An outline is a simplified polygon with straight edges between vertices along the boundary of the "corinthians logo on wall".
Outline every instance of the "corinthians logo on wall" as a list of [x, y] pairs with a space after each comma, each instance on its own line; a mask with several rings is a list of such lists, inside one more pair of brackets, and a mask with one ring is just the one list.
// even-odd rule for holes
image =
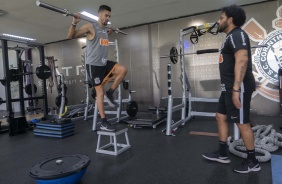
[[282, 5], [277, 10], [276, 15], [277, 13], [277, 18], [272, 21], [272, 26], [275, 30], [267, 34], [266, 30], [253, 18], [252, 18], [242, 27], [246, 32], [249, 36], [252, 41], [256, 42], [260, 45], [267, 45], [267, 47], [257, 48], [253, 57], [253, 63], [257, 70], [253, 72], [256, 80], [259, 84], [254, 95], [259, 94], [268, 99], [274, 101], [279, 102], [278, 78], [278, 69], [282, 67], [282, 29], [281, 31], [282, 25]]

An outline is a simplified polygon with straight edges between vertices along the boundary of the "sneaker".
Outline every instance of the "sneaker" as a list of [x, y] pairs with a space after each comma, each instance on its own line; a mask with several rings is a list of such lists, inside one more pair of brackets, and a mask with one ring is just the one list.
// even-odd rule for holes
[[260, 171], [261, 169], [260, 165], [258, 161], [255, 162], [257, 163], [255, 163], [250, 160], [247, 159], [239, 165], [235, 167], [234, 166], [234, 171], [240, 173], [247, 173], [255, 171]]
[[104, 101], [108, 103], [110, 107], [116, 107], [117, 105], [116, 101], [115, 103], [112, 93], [111, 95], [106, 92], [104, 96]]
[[108, 122], [102, 122], [100, 128], [101, 130], [110, 131], [115, 131], [115, 128]]
[[202, 154], [203, 157], [207, 159], [212, 161], [216, 161], [222, 163], [229, 163], [232, 161], [228, 158], [230, 157], [224, 156], [220, 156], [219, 152], [218, 151], [214, 151], [216, 152]]

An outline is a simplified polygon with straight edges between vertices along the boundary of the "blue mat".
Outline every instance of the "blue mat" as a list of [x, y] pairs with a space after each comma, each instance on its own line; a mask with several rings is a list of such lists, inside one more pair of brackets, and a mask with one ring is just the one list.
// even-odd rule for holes
[[272, 176], [272, 184], [282, 184], [282, 155], [273, 155], [271, 156], [271, 160]]

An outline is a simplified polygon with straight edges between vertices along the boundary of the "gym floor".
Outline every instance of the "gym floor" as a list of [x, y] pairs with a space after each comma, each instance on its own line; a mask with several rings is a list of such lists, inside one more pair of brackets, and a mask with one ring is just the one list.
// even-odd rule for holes
[[[216, 136], [201, 136], [188, 134], [192, 131], [207, 132], [217, 133], [216, 121], [212, 118], [196, 117], [198, 118], [188, 121], [186, 125], [175, 132], [175, 136], [166, 136], [160, 131], [165, 127], [165, 123], [159, 125], [156, 129], [148, 128], [137, 129], [129, 128], [128, 132], [131, 148], [117, 156], [113, 156], [96, 153], [97, 136], [97, 132], [91, 131], [92, 125], [92, 121], [76, 121], [75, 134], [76, 135], [62, 139], [35, 136], [32, 131], [25, 134], [14, 136], [10, 136], [7, 134], [1, 134], [0, 142], [1, 148], [0, 155], [1, 159], [0, 166], [0, 183], [4, 184], [29, 184], [36, 183], [34, 179], [29, 176], [29, 172], [32, 166], [48, 158], [55, 156], [75, 154], [85, 154], [90, 157], [91, 163], [79, 184], [147, 184], [151, 183], [172, 184], [186, 183], [197, 184], [245, 184], [272, 184], [271, 162], [261, 163], [262, 171], [246, 174], [240, 174], [233, 172], [232, 168], [243, 160], [231, 154], [231, 164], [222, 164], [208, 161], [203, 159], [201, 155], [204, 152], [214, 151], [217, 147], [218, 141]], [[252, 115], [253, 125], [264, 125], [273, 124], [276, 131], [281, 132], [278, 126], [282, 126], [281, 116], [257, 116]], [[282, 155], [282, 148], [272, 154]], [[123, 123], [118, 127], [127, 127]], [[230, 127], [230, 135], [234, 131]], [[122, 135], [118, 140], [122, 142]]]

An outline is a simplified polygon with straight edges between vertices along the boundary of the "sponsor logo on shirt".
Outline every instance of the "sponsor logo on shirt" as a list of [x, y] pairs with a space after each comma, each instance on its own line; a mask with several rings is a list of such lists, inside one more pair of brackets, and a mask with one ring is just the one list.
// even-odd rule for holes
[[103, 46], [109, 46], [109, 40], [108, 39], [100, 38], [100, 45]]

